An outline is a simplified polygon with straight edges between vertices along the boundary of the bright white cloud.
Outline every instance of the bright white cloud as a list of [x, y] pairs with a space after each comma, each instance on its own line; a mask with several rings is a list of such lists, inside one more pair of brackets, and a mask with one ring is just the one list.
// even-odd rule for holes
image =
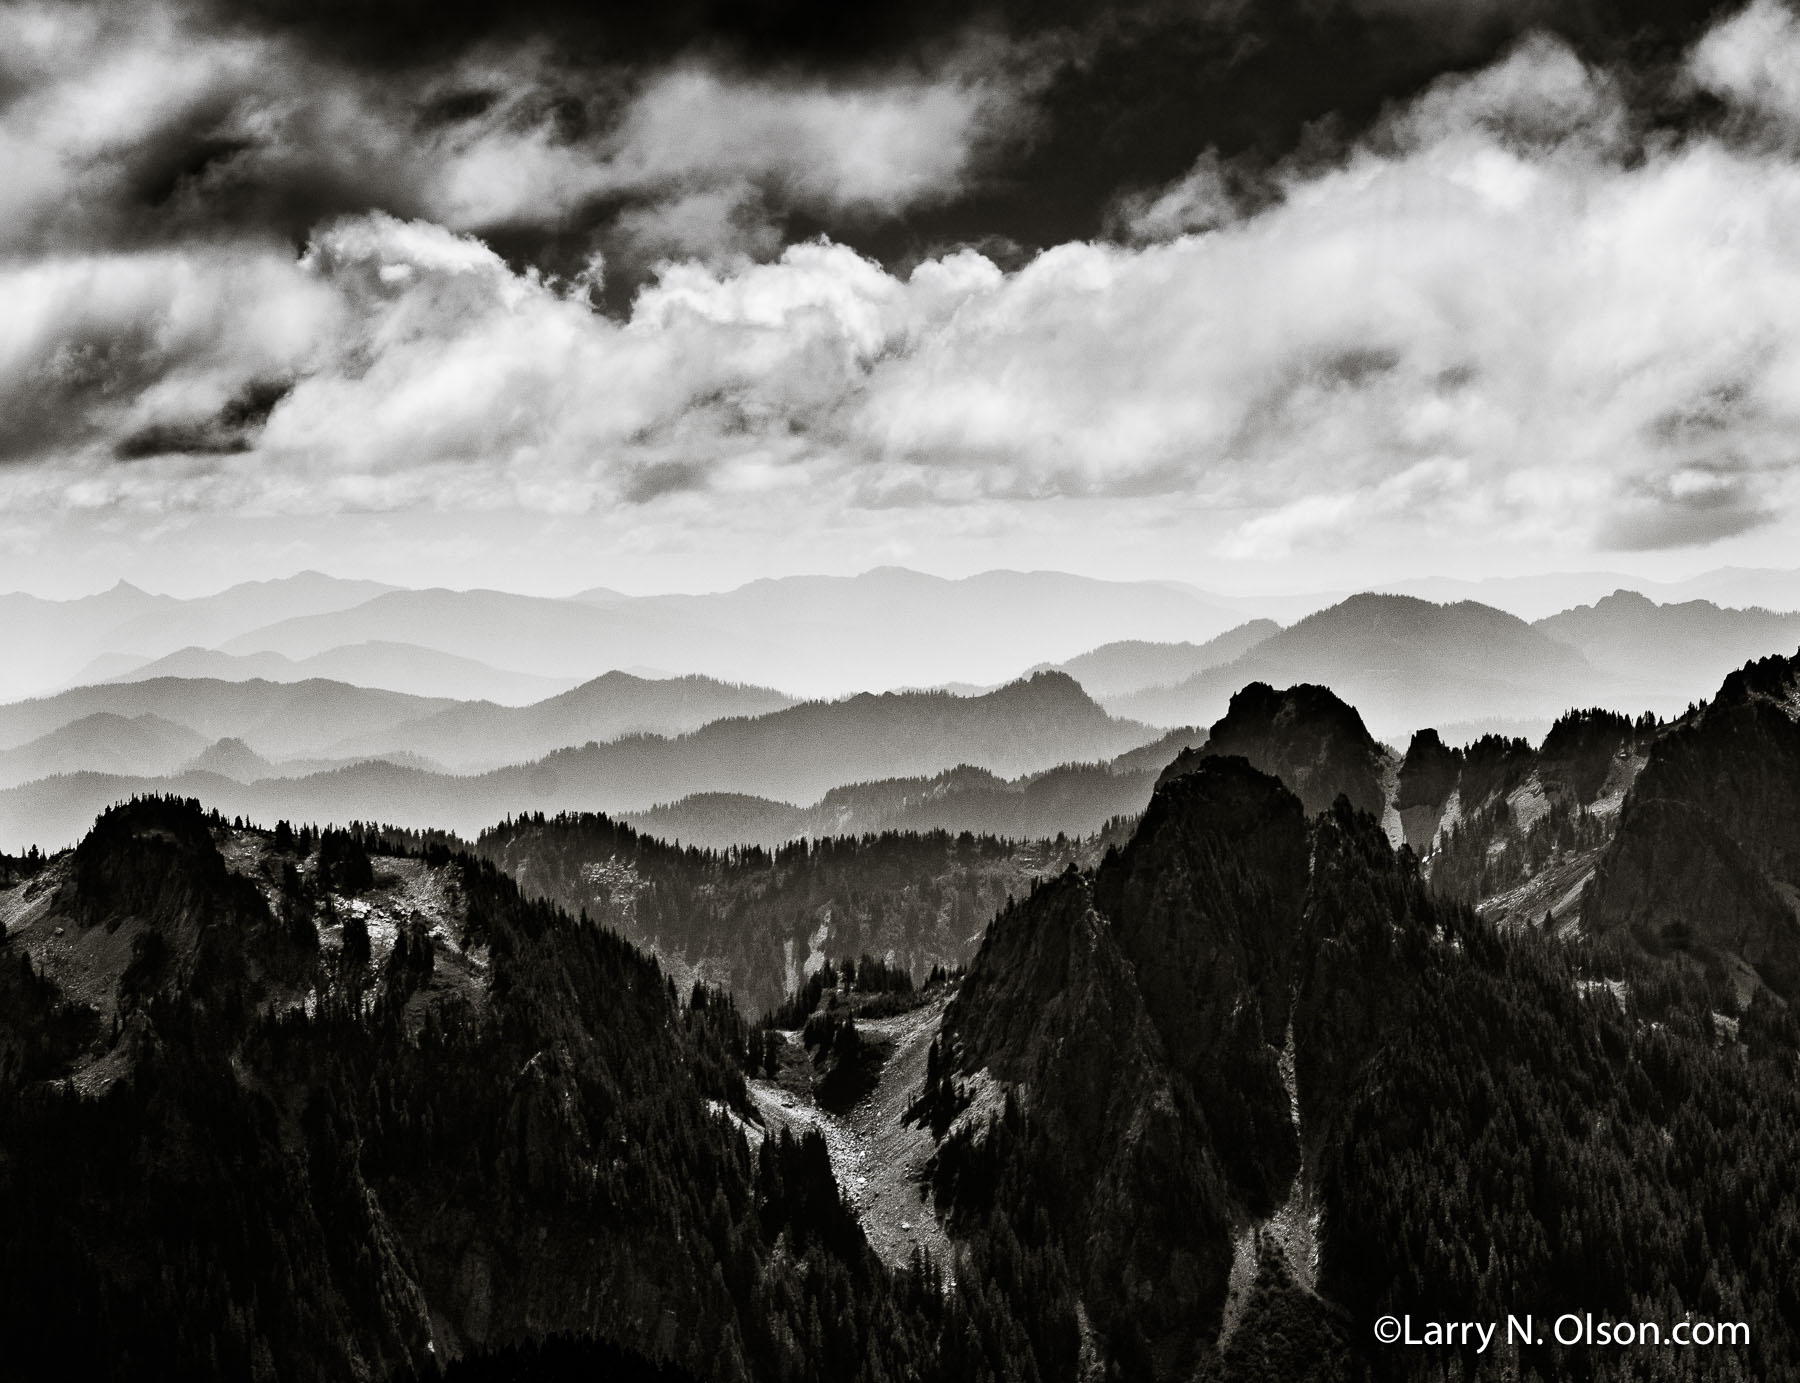
[[1793, 132], [1800, 132], [1800, 14], [1782, 0], [1754, 0], [1744, 10], [1714, 28], [1696, 47], [1689, 64], [1689, 73], [1698, 85], [1743, 111], [1775, 120]]
[[[1488, 71], [1443, 82], [1391, 116], [1341, 167], [1283, 173], [1272, 205], [1197, 218], [1180, 210], [1211, 194], [1191, 177], [1146, 204], [1136, 245], [1063, 244], [1010, 274], [966, 249], [896, 275], [836, 244], [796, 244], [767, 264], [723, 256], [667, 263], [623, 322], [592, 311], [580, 287], [515, 272], [476, 239], [428, 222], [359, 214], [319, 227], [306, 253], [167, 251], [0, 265], [0, 297], [30, 305], [0, 333], [0, 399], [29, 399], [56, 360], [61, 416], [14, 446], [40, 458], [0, 478], [0, 502], [13, 509], [66, 506], [300, 512], [422, 508], [670, 515], [689, 527], [786, 513], [788, 529], [846, 531], [895, 510], [997, 514], [1065, 500], [1136, 504], [1147, 522], [1211, 510], [1217, 551], [1269, 558], [1395, 522], [1441, 536], [1639, 550], [1703, 544], [1794, 517], [1800, 419], [1800, 167], [1781, 149], [1699, 137], [1626, 156], [1629, 120], [1613, 84], [1554, 43], [1534, 39]], [[757, 148], [818, 150], [818, 165], [761, 168], [796, 195], [875, 203], [921, 197], [958, 175], [943, 132], [980, 126], [964, 88], [945, 87], [938, 135], [918, 141], [895, 113], [940, 97], [753, 92], [686, 70], [645, 92], [592, 177], [629, 176], [701, 189], [752, 166]], [[293, 380], [250, 453], [111, 461], [129, 430], [203, 418], [257, 378]], [[671, 131], [746, 111], [744, 131], [681, 149]], [[1696, 51], [1696, 72], [1715, 68], [1740, 18]], [[1756, 81], [1718, 81], [1736, 102], [1768, 103]]]

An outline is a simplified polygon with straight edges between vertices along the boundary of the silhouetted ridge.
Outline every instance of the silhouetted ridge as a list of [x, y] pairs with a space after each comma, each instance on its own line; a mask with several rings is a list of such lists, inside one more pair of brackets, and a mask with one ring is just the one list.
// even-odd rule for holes
[[1445, 746], [1435, 728], [1425, 728], [1415, 732], [1403, 760], [1399, 773], [1396, 807], [1403, 812], [1413, 808], [1428, 807], [1439, 810], [1457, 788], [1463, 764], [1463, 756], [1460, 750]]
[[1189, 771], [1204, 758], [1219, 755], [1239, 755], [1261, 771], [1281, 779], [1302, 800], [1309, 814], [1324, 810], [1340, 795], [1346, 795], [1357, 808], [1379, 815], [1383, 808], [1381, 773], [1384, 751], [1369, 733], [1357, 711], [1327, 688], [1303, 683], [1280, 691], [1255, 681], [1233, 694], [1227, 714], [1212, 725], [1207, 742], [1197, 750], [1187, 750], [1164, 772], [1162, 782]]

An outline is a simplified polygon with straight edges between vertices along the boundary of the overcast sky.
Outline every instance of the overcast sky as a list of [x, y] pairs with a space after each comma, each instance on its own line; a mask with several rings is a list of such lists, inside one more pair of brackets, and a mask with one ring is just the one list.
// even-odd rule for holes
[[300, 569], [529, 591], [711, 589], [766, 575], [900, 563], [952, 576], [1003, 565], [1185, 580], [1221, 589], [1342, 587], [1407, 577], [1607, 568], [1668, 577], [1726, 564], [1793, 566], [1800, 543], [1800, 18], [1788, 5], [1487, 0], [1146, 0], [1129, 6], [696, 0], [599, 22], [577, 3], [53, 0], [0, 5], [0, 584], [65, 595], [127, 579], [184, 594]]

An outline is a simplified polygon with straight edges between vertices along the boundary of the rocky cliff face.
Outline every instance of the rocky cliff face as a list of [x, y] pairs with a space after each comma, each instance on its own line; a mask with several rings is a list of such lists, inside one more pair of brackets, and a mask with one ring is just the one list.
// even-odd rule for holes
[[1105, 1343], [1101, 1352], [1134, 1377], [1183, 1378], [1211, 1352], [1223, 1319], [1238, 1230], [1287, 1199], [1300, 1168], [1300, 1149], [1280, 1060], [1297, 973], [1308, 867], [1308, 829], [1300, 799], [1238, 757], [1210, 757], [1163, 784], [1130, 844], [1088, 876], [1071, 871], [996, 919], [961, 991], [945, 1015], [941, 1040], [966, 1102], [940, 1148], [940, 1201], [967, 1232], [995, 1212], [1017, 1221], [1067, 1260], [1072, 1296]]
[[[1800, 1357], [1766, 1261], [1795, 1198], [1778, 1150], [1800, 1130], [1794, 1097], [1800, 1030], [1768, 994], [1744, 994], [1661, 945], [1497, 926], [1435, 890], [1417, 859], [1346, 798], [1309, 820], [1295, 795], [1239, 758], [1211, 755], [1166, 778], [1131, 842], [1088, 875], [1071, 871], [998, 917], [939, 1033], [946, 1076], [933, 1090], [940, 1198], [953, 1233], [976, 1258], [1008, 1245], [1032, 1269], [1016, 1278], [1027, 1315], [1077, 1325], [1080, 1353], [1039, 1353], [1040, 1376], [1228, 1380], [1627, 1377], [1632, 1366], [1567, 1351], [1384, 1350], [1369, 1343], [1369, 1324], [1383, 1312], [1432, 1319], [1530, 1310], [1550, 1319], [1572, 1293], [1619, 1320], [1657, 1300], [1669, 1320], [1707, 1309], [1740, 1313], [1783, 1362]], [[1756, 856], [1689, 812], [1701, 862], [1684, 885], [1716, 892], [1752, 962], [1770, 974], [1771, 888], [1755, 881]], [[1630, 819], [1608, 856], [1619, 878], [1659, 867], [1631, 853], [1646, 835]], [[1735, 1214], [1743, 1234], [1726, 1244], [1703, 1229], [1713, 1213]], [[1481, 754], [1474, 770], [1501, 778], [1488, 800], [1502, 802], [1507, 755]], [[1761, 858], [1776, 859], [1782, 825], [1773, 824]]]
[[1800, 659], [1767, 658], [1728, 676], [1713, 701], [1691, 713], [1658, 740], [1624, 807], [1616, 838], [1601, 860], [1583, 911], [1583, 923], [1600, 932], [1621, 927], [1654, 951], [1683, 950], [1711, 966], [1733, 969], [1740, 962], [1784, 998], [1800, 997], [1800, 926], [1794, 911], [1800, 885]]
[[1278, 691], [1264, 683], [1250, 683], [1232, 696], [1228, 713], [1212, 725], [1206, 745], [1185, 752], [1165, 771], [1164, 780], [1189, 771], [1202, 758], [1224, 755], [1241, 757], [1262, 772], [1278, 778], [1300, 799], [1309, 815], [1325, 810], [1342, 794], [1355, 806], [1379, 817], [1385, 809], [1382, 781], [1387, 752], [1368, 732], [1356, 710], [1324, 687], [1302, 684]]

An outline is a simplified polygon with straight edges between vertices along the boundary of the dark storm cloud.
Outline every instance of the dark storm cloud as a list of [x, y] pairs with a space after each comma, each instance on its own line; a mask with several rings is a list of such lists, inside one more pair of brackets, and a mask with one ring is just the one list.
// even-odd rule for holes
[[[895, 265], [950, 245], [1009, 241], [1022, 251], [1159, 224], [1192, 231], [1191, 210], [1165, 206], [1163, 222], [1120, 218], [1121, 199], [1149, 204], [1206, 156], [1219, 158], [1252, 205], [1267, 170], [1297, 157], [1328, 160], [1440, 74], [1487, 64], [1528, 28], [1555, 32], [1585, 59], [1633, 71], [1654, 69], [1694, 39], [1715, 7], [1701, 0], [1560, 4], [1542, 0], [1146, 0], [1108, 6], [955, 0], [849, 6], [830, 0], [691, 0], [644, 6], [478, 0], [205, 0], [181, 12], [221, 39], [274, 36], [298, 44], [305, 72], [265, 72], [271, 84], [343, 81], [355, 107], [335, 121], [308, 106], [301, 91], [272, 119], [254, 80], [203, 93], [147, 122], [140, 144], [107, 149], [113, 173], [85, 191], [96, 206], [84, 229], [102, 242], [180, 236], [202, 226], [265, 227], [296, 242], [330, 216], [367, 209], [433, 217], [495, 238], [513, 263], [573, 274], [599, 249], [609, 257], [608, 293], [618, 306], [661, 254], [730, 249], [764, 259], [791, 241], [821, 232]], [[928, 197], [819, 199], [765, 166], [695, 182], [689, 174], [557, 201], [448, 217], [420, 184], [444, 142], [528, 124], [568, 150], [593, 157], [646, 79], [684, 62], [783, 89], [911, 77], [929, 83], [958, 59], [968, 81], [970, 35], [987, 35], [995, 82], [1028, 89], [1008, 110], [991, 112], [962, 169]], [[62, 214], [45, 231], [68, 243], [83, 231]], [[1667, 116], [1666, 84], [1650, 83], [1643, 98]], [[428, 136], [421, 148], [408, 149], [408, 130]]]
[[177, 455], [236, 455], [250, 450], [277, 404], [293, 390], [292, 380], [257, 379], [248, 382], [235, 396], [210, 416], [156, 421], [129, 433], [114, 445], [114, 457], [127, 461]]
[[[1224, 552], [1273, 559], [1387, 524], [1651, 549], [1719, 539], [1792, 511], [1800, 480], [1784, 444], [1800, 414], [1798, 160], [1781, 137], [1735, 129], [1800, 130], [1800, 24], [1781, 0], [1759, 0], [1678, 53], [1681, 23], [1647, 27], [1590, 6], [1569, 38], [1511, 34], [1528, 10], [1386, 2], [1139, 7], [1026, 21], [1023, 11], [925, 11], [784, 45], [778, 10], [610, 43], [604, 25], [556, 10], [457, 11], [411, 48], [381, 27], [416, 10], [218, 13], [92, 4], [0, 7], [0, 69], [15, 84], [0, 129], [0, 445], [25, 462], [0, 472], [0, 506], [326, 513], [444, 509], [738, 517], [936, 508], [973, 532], [1063, 499], [1206, 506]], [[293, 379], [291, 394], [258, 402], [246, 382]]]

